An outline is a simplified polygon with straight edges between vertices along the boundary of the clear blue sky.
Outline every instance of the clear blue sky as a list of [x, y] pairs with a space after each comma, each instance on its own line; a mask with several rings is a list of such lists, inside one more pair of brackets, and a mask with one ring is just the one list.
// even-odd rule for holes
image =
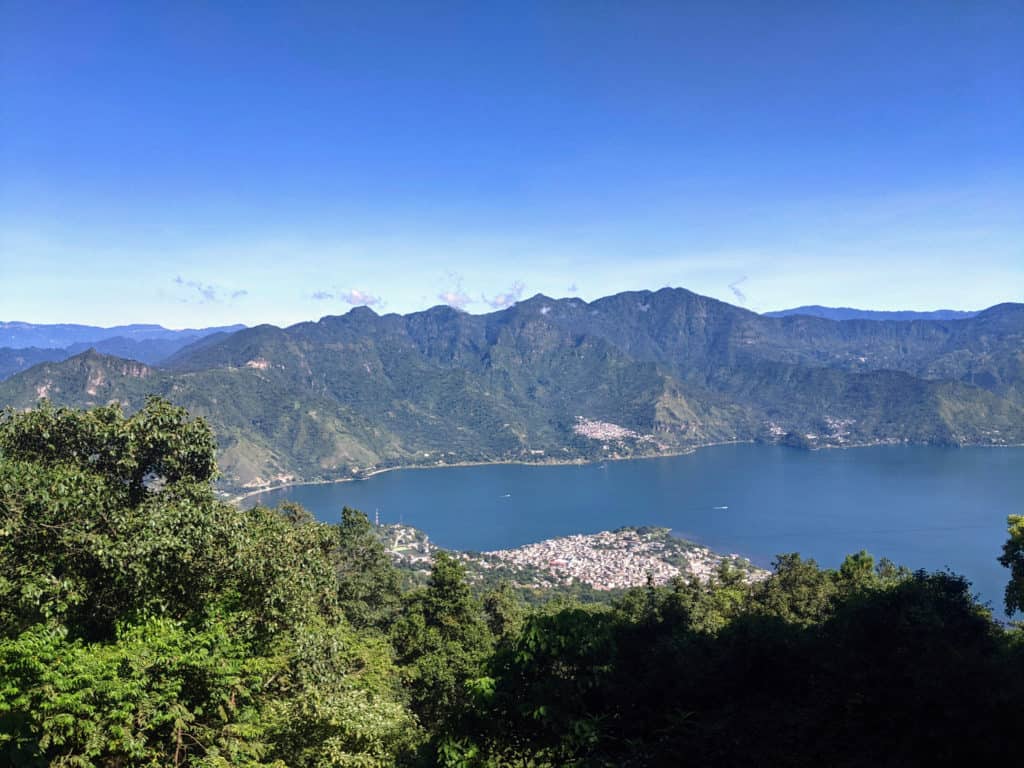
[[411, 311], [449, 300], [475, 313], [536, 292], [592, 298], [621, 290], [679, 285], [760, 311], [808, 303], [887, 309], [976, 308], [1024, 297], [1024, 2], [651, 2], [369, 3], [0, 2], [0, 320], [160, 323], [171, 326], [296, 321], [347, 311], [351, 302], [373, 302], [378, 311]]

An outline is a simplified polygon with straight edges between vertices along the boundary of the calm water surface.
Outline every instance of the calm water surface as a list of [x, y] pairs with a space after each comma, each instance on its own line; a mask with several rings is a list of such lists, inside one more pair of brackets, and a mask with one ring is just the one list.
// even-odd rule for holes
[[966, 449], [923, 447], [886, 447], [808, 452], [769, 446], [735, 445], [703, 449], [689, 456], [578, 466], [539, 467], [510, 465], [394, 471], [356, 482], [286, 488], [250, 498], [247, 503], [275, 504], [286, 499], [300, 502], [323, 521], [337, 521], [343, 505], [359, 508], [371, 517], [379, 509], [382, 522], [403, 522], [425, 530], [437, 544], [449, 548], [479, 551], [511, 547], [561, 535], [613, 529], [625, 525], [659, 525], [719, 551], [739, 553], [766, 567], [777, 553], [797, 551], [827, 566], [837, 566], [846, 554], [862, 549], [916, 569], [951, 569], [968, 577], [981, 597], [1000, 609], [1007, 573], [996, 561], [1006, 536], [1006, 515], [1024, 513], [1024, 449]]

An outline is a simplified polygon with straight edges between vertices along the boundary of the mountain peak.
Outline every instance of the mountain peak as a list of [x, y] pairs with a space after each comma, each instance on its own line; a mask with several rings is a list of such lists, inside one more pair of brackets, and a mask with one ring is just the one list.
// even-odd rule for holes
[[144, 363], [101, 352], [93, 347], [89, 348], [68, 358], [65, 362], [72, 364], [76, 363], [97, 366], [121, 366], [126, 364], [144, 369], [150, 369]]
[[1016, 313], [1024, 311], [1024, 303], [1012, 302], [1005, 302], [991, 306], [977, 314], [980, 316], [986, 316], [995, 314], [1012, 313]]
[[376, 318], [380, 316], [370, 307], [366, 305], [358, 305], [349, 310], [349, 312], [345, 314], [353, 319], [362, 318]]

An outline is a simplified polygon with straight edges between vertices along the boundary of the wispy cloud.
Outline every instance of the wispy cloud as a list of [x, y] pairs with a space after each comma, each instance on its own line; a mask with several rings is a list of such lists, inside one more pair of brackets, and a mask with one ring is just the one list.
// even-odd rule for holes
[[524, 282], [519, 281], [515, 281], [507, 292], [500, 293], [491, 298], [482, 297], [484, 302], [494, 309], [504, 309], [516, 303], [521, 297], [525, 288]]
[[459, 289], [443, 291], [436, 296], [443, 303], [458, 309], [463, 309], [472, 302], [472, 298]]
[[231, 302], [248, 295], [248, 290], [242, 289], [230, 289], [219, 285], [202, 283], [201, 281], [186, 279], [179, 275], [173, 281], [175, 285], [184, 290], [185, 295], [178, 300], [184, 303], [196, 303], [203, 304]]
[[384, 304], [381, 297], [372, 295], [358, 289], [349, 289], [338, 294], [338, 298], [342, 301], [352, 306], [366, 306], [371, 307]]
[[309, 294], [309, 298], [315, 301], [328, 301], [337, 300], [352, 306], [382, 306], [386, 303], [382, 298], [358, 289], [342, 289], [335, 287], [331, 290], [317, 290]]
[[747, 280], [747, 276], [745, 275], [727, 285], [733, 294], [740, 303], [746, 303], [746, 294], [738, 287]]
[[437, 294], [437, 298], [443, 303], [458, 309], [466, 309], [464, 308], [474, 301], [463, 289], [463, 281], [461, 275], [453, 272], [448, 272], [446, 276], [448, 282], [454, 283], [454, 286], [446, 289]]

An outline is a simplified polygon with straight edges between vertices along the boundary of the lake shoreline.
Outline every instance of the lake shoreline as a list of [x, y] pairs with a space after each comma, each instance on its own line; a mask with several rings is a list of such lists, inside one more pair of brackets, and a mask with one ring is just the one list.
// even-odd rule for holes
[[662, 458], [672, 458], [691, 455], [701, 449], [729, 445], [754, 444], [756, 440], [733, 440], [700, 444], [688, 447], [684, 450], [649, 455], [608, 457], [593, 460], [577, 459], [535, 461], [521, 460], [466, 461], [429, 465], [402, 465], [378, 469], [355, 477], [321, 480], [298, 481], [269, 486], [225, 497], [225, 501], [236, 504], [248, 498], [270, 492], [296, 487], [339, 484], [369, 479], [388, 472], [404, 470], [432, 470], [448, 468], [491, 466], [517, 466], [540, 467], [587, 466], [613, 461], [648, 460]]
[[[410, 470], [429, 470], [449, 468], [491, 466], [520, 466], [537, 467], [588, 466], [611, 461], [615, 462], [678, 457], [692, 455], [702, 449], [730, 445], [758, 444], [756, 439], [713, 442], [690, 446], [683, 450], [647, 455], [609, 457], [591, 460], [577, 459], [535, 461], [523, 460], [468, 461], [428, 465], [414, 464], [382, 468], [354, 477], [325, 480], [303, 480], [268, 486], [223, 497], [227, 503], [237, 504], [249, 498], [270, 492], [297, 487], [329, 485], [365, 480], [388, 472]], [[870, 448], [874, 447], [926, 445], [907, 442], [895, 442], [876, 441], [838, 445], [823, 445], [805, 448], [790, 447], [794, 450], [816, 451], [821, 450]], [[1012, 444], [998, 445], [978, 443], [950, 446], [960, 448], [1024, 448], [1024, 444]], [[779, 445], [776, 443], [764, 443], [768, 445]]]

